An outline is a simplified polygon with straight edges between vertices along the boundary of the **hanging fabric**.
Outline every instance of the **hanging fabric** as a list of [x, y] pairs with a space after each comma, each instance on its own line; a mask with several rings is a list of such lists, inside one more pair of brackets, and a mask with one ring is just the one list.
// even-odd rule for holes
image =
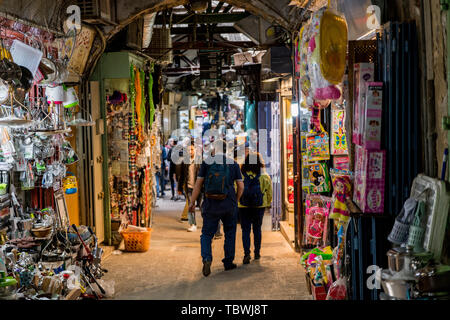
[[136, 119], [138, 124], [140, 123], [141, 115], [142, 94], [142, 88], [141, 83], [140, 72], [136, 67], [135, 69], [135, 79], [134, 83], [136, 92], [136, 101], [135, 99], [136, 105]]
[[254, 130], [256, 130], [256, 117], [255, 102], [251, 102], [247, 100], [245, 103], [245, 131]]
[[145, 74], [143, 70], [140, 71], [141, 88], [141, 92], [142, 100], [140, 106], [140, 123], [142, 126], [143, 129], [145, 126], [145, 116], [146, 112], [145, 107], [146, 103], [145, 84]]
[[131, 117], [131, 125], [133, 128], [135, 123], [134, 120], [134, 105], [136, 97], [135, 82], [134, 64], [130, 64], [130, 97]]
[[153, 77], [151, 71], [149, 74], [148, 89], [150, 108], [150, 119], [149, 126], [150, 130], [152, 130], [152, 126], [154, 121], [155, 109], [153, 97]]

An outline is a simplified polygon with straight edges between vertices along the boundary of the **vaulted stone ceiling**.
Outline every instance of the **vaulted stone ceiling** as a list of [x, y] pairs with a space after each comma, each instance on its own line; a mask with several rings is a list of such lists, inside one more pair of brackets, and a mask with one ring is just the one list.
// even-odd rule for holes
[[[52, 29], [61, 30], [64, 19], [68, 16], [65, 9], [72, 4], [77, 4], [77, 0], [4, 0], [0, 2], [0, 12], [32, 22], [42, 26], [47, 26]], [[302, 10], [296, 7], [289, 6], [290, 0], [225, 0], [226, 3], [246, 10], [252, 14], [261, 17], [270, 23], [279, 25], [288, 30], [294, 30], [300, 23], [299, 19]], [[111, 37], [139, 16], [146, 13], [155, 12], [186, 4], [190, 1], [187, 0], [116, 0], [118, 25], [114, 27], [104, 28], [107, 39]]]

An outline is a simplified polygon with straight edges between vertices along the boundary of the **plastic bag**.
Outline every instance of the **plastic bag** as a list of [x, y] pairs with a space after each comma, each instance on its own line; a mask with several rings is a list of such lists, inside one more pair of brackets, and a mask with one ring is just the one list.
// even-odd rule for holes
[[340, 278], [333, 283], [329, 288], [326, 300], [346, 300], [347, 296], [347, 284], [346, 286], [347, 281], [345, 277], [344, 278]]
[[310, 37], [310, 23], [308, 22], [301, 28], [300, 35], [299, 61], [300, 65], [300, 81], [302, 97], [301, 98], [301, 107], [306, 108], [312, 107], [314, 102], [313, 99], [313, 93], [311, 89], [311, 83], [309, 75], [308, 62], [308, 52]]

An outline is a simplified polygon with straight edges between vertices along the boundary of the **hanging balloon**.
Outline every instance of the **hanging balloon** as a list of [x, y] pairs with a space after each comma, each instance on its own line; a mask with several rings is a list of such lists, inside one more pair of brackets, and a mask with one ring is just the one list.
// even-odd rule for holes
[[341, 90], [335, 85], [326, 80], [323, 76], [321, 70], [321, 38], [320, 40], [321, 32], [321, 20], [327, 8], [323, 8], [313, 14], [311, 19], [310, 34], [311, 38], [308, 44], [308, 68], [314, 100], [338, 100], [341, 96]]
[[336, 84], [340, 84], [345, 73], [346, 65], [346, 59], [348, 39], [348, 27], [345, 17], [329, 7], [323, 14], [320, 25], [320, 65], [322, 74], [325, 79], [331, 83]]
[[311, 89], [311, 84], [308, 67], [308, 51], [310, 36], [310, 24], [309, 22], [301, 28], [300, 35], [300, 50], [299, 54], [300, 68], [300, 80], [302, 97], [301, 98], [301, 107], [306, 108], [313, 106], [313, 93]]

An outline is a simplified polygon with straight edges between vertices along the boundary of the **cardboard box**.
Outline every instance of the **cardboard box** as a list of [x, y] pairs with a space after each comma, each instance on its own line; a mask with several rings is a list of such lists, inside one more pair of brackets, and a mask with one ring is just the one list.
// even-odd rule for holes
[[362, 131], [362, 145], [365, 149], [372, 150], [380, 150], [381, 146], [381, 135], [383, 100], [383, 82], [370, 82], [366, 84], [366, 97], [364, 115]]
[[356, 146], [355, 155], [355, 177], [353, 201], [355, 202], [364, 213], [383, 213], [384, 211], [385, 171], [386, 159], [386, 151], [380, 151], [368, 150], [360, 146]]
[[366, 92], [366, 83], [374, 81], [374, 63], [358, 63], [354, 65], [354, 108], [353, 113], [354, 117], [353, 122], [353, 130], [352, 141], [357, 145], [362, 145], [363, 124], [364, 116], [365, 115], [364, 111]]

